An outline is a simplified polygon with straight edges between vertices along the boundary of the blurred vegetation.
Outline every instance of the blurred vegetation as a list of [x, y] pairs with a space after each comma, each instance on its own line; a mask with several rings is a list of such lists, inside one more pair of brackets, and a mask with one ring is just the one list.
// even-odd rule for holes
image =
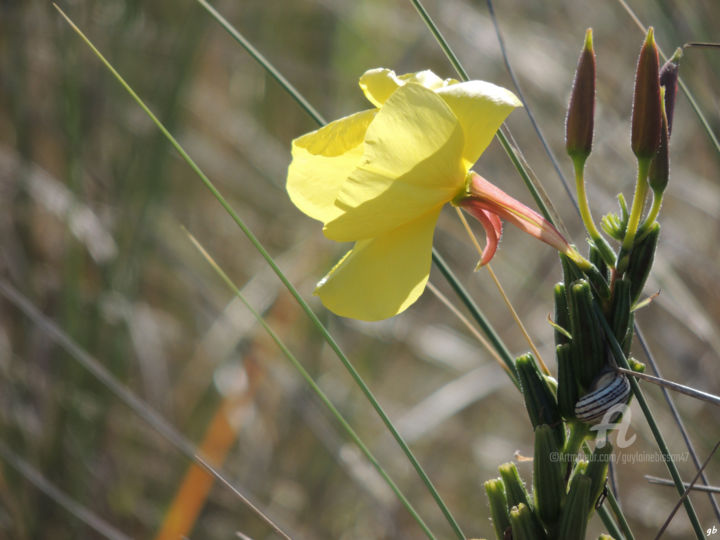
[[[308, 538], [417, 538], [421, 532], [269, 340], [190, 244], [180, 226], [188, 228], [248, 295], [367, 442], [440, 538], [449, 537], [448, 525], [359, 391], [249, 243], [154, 127], [45, 0], [0, 1], [0, 280], [18, 290], [71, 338], [189, 438], [199, 442], [220, 405], [231, 403], [229, 419], [238, 436], [224, 463], [228, 475], [294, 535]], [[62, 5], [197, 160], [271, 252], [290, 279], [313, 304], [408, 440], [467, 535], [490, 535], [489, 512], [481, 484], [515, 453], [532, 456], [532, 435], [519, 392], [465, 328], [429, 292], [407, 312], [384, 323], [360, 323], [330, 316], [311, 295], [315, 283], [344, 251], [290, 203], [283, 189], [291, 139], [316, 127], [290, 97], [193, 1], [61, 1]], [[20, 457], [63, 493], [130, 537], [154, 537], [190, 463], [3, 296], [0, 302], [0, 439], [3, 448]], [[634, 64], [643, 35], [619, 2], [507, 0], [495, 6], [509, 55], [528, 103], [568, 178], [572, 169], [562, 141], [565, 108], [585, 28], [592, 25], [599, 59], [595, 146], [585, 175], [595, 218], [614, 209], [616, 192], [630, 194], [635, 172], [628, 139]], [[666, 378], [719, 393], [720, 289], [717, 284], [720, 236], [720, 159], [684, 97], [679, 96], [673, 131], [671, 184], [666, 193], [658, 261], [646, 292], [661, 294], [636, 316]], [[384, 66], [401, 73], [428, 68], [447, 78], [455, 74], [409, 2], [304, 0], [285, 2], [220, 0], [214, 4], [329, 120], [366, 107], [356, 79], [367, 68]], [[547, 361], [552, 357], [552, 330], [546, 322], [559, 269], [556, 253], [509, 228], [493, 266]], [[98, 534], [27, 480], [5, 458], [0, 469], [0, 538], [94, 538]], [[427, 0], [426, 6], [472, 76], [512, 88], [484, 2]], [[477, 257], [453, 213], [443, 215], [434, 241], [516, 355], [528, 349], [486, 273], [472, 273]], [[688, 41], [719, 41], [720, 7], [714, 0], [631, 2], [643, 23], [655, 25], [658, 42], [666, 54]], [[617, 465], [620, 500], [639, 539], [653, 535], [677, 499], [673, 489], [649, 485], [642, 475], [667, 476], [662, 462]], [[238, 531], [257, 539], [269, 536], [267, 529], [226, 488], [215, 485], [194, 529], [194, 538], [228, 538]], [[507, 123], [576, 242], [583, 238], [579, 220], [523, 111], [516, 111]], [[680, 71], [716, 131], [720, 133], [720, 55], [716, 50], [688, 50]], [[718, 411], [691, 398], [675, 396], [702, 460], [718, 438]], [[497, 142], [475, 168], [526, 203], [531, 200]], [[647, 388], [672, 450], [686, 451], [657, 388]], [[625, 452], [657, 452], [639, 411], [632, 422], [639, 441]], [[692, 496], [704, 525], [716, 521], [705, 496]], [[677, 514], [666, 537], [688, 538], [687, 519]], [[686, 480], [695, 474], [690, 461], [679, 464]], [[710, 479], [720, 478], [717, 456], [708, 469]], [[430, 279], [452, 298], [439, 273]], [[522, 475], [530, 478], [531, 464], [519, 463]]]

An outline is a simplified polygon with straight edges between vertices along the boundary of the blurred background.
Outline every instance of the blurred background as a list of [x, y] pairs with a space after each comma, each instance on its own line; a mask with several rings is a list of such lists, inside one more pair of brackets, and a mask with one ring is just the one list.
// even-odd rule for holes
[[[0, 537], [69, 539], [109, 537], [160, 538], [169, 508], [180, 508], [190, 538], [274, 537], [230, 490], [199, 475], [185, 477], [191, 463], [77, 361], [83, 353], [61, 346], [48, 321], [218, 462], [227, 476], [297, 538], [420, 538], [422, 532], [273, 343], [186, 238], [185, 226], [238, 284], [360, 434], [440, 538], [452, 536], [447, 523], [390, 436], [325, 342], [246, 238], [134, 102], [45, 0], [4, 0], [0, 10]], [[283, 191], [291, 139], [317, 127], [310, 118], [195, 1], [67, 0], [59, 3], [176, 136], [257, 235], [331, 331], [406, 438], [469, 537], [492, 536], [483, 484], [503, 462], [532, 454], [532, 431], [518, 390], [467, 329], [428, 291], [408, 312], [382, 323], [361, 323], [332, 316], [311, 296], [315, 284], [348, 248], [323, 238], [320, 224], [299, 213]], [[563, 144], [565, 109], [585, 29], [593, 27], [598, 67], [595, 143], [586, 174], [594, 218], [616, 209], [615, 193], [632, 196], [636, 167], [628, 142], [634, 65], [644, 36], [620, 2], [503, 0], [495, 8], [511, 62], [531, 110], [569, 181], [572, 169]], [[645, 293], [660, 295], [636, 317], [665, 377], [715, 393], [719, 393], [720, 299], [718, 276], [720, 229], [720, 157], [683, 95], [678, 96], [671, 147], [672, 174], [663, 209], [659, 256]], [[410, 2], [373, 0], [219, 1], [212, 3], [330, 120], [367, 107], [356, 80], [366, 69], [383, 66], [401, 73], [429, 68], [445, 78], [455, 74]], [[554, 371], [552, 328], [546, 323], [560, 269], [555, 252], [508, 226], [492, 265], [547, 362]], [[472, 76], [512, 88], [485, 1], [427, 0], [426, 7]], [[528, 349], [486, 271], [473, 272], [477, 257], [453, 211], [446, 209], [434, 242], [515, 355]], [[687, 41], [720, 41], [720, 6], [713, 0], [630, 2], [642, 21], [655, 27], [658, 44], [668, 54]], [[619, 499], [638, 538], [652, 537], [678, 498], [672, 488], [649, 485], [642, 475], [669, 476], [662, 462], [617, 465]], [[578, 246], [584, 244], [580, 222], [523, 109], [510, 115], [509, 128]], [[681, 73], [716, 133], [720, 131], [720, 50], [691, 49], [682, 62]], [[702, 461], [720, 436], [718, 409], [676, 393], [675, 399]], [[493, 143], [474, 169], [526, 203], [533, 203], [498, 142]], [[644, 385], [673, 453], [687, 451], [658, 388]], [[632, 428], [638, 441], [619, 454], [658, 454], [645, 420], [634, 405]], [[704, 527], [720, 526], [705, 494], [691, 496]], [[688, 522], [681, 509], [665, 538], [689, 538]], [[707, 467], [710, 480], [720, 484], [720, 457]], [[459, 304], [435, 269], [430, 280]], [[678, 463], [687, 481], [695, 474], [691, 460]], [[533, 465], [520, 462], [520, 472], [529, 483]], [[603, 525], [594, 517], [590, 529], [597, 536]], [[21, 310], [20, 294], [36, 312]], [[646, 361], [636, 341], [633, 356]]]

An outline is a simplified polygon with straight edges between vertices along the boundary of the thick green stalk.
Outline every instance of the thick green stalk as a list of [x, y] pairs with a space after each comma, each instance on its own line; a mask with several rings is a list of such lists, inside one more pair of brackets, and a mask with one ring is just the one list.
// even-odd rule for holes
[[224, 209], [261, 255], [306, 314], [338, 357], [345, 368], [366, 397], [404, 453], [429, 491], [458, 537], [463, 540], [465, 537], [452, 515], [427, 475], [367, 385], [341, 349], [339, 345], [324, 326], [294, 286], [287, 278], [259, 240], [234, 210], [212, 182], [136, 93], [78, 27], [56, 6], [58, 10], [75, 32], [80, 36], [117, 80], [149, 117]]
[[629, 217], [626, 231], [622, 246], [622, 250], [628, 253], [632, 248], [643, 211], [649, 186], [647, 179], [648, 172], [651, 161], [650, 159], [638, 159], [638, 172], [633, 201]]
[[342, 428], [358, 447], [375, 468], [408, 511], [430, 539], [436, 538], [408, 500], [387, 473], [340, 412], [333, 404], [329, 398], [317, 384], [312, 377], [285, 344], [278, 334], [272, 329], [260, 313], [255, 310], [237, 286], [193, 236], [188, 233], [190, 240], [200, 252], [222, 280], [233, 292], [262, 326], [281, 351], [339, 423]]

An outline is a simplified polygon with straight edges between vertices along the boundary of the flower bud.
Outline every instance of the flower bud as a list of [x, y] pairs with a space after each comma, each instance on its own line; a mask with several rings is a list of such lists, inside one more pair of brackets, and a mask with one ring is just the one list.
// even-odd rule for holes
[[650, 160], [656, 153], [660, 142], [662, 110], [659, 75], [659, 63], [658, 52], [654, 41], [653, 28], [650, 27], [639, 56], [636, 73], [632, 119], [631, 147], [638, 159]]
[[521, 503], [510, 510], [509, 514], [512, 527], [512, 536], [513, 540], [535, 540], [544, 537], [544, 531], [538, 528], [533, 512], [529, 507]]
[[553, 426], [557, 446], [561, 448], [564, 443], [565, 430], [557, 405], [557, 398], [542, 375], [532, 354], [528, 353], [516, 358], [516, 366], [527, 411], [534, 429], [543, 424]]
[[586, 30], [585, 44], [578, 61], [566, 121], [566, 149], [571, 158], [585, 160], [590, 153], [592, 145], [594, 118], [596, 64], [592, 41], [592, 29]]
[[664, 99], [665, 111], [667, 118], [668, 139], [671, 134], [675, 101], [677, 92], [678, 82], [679, 61], [682, 56], [682, 49], [678, 48], [673, 55], [662, 67], [659, 74], [660, 85], [665, 89]]
[[510, 528], [509, 513], [505, 491], [504, 484], [500, 478], [488, 480], [484, 484], [485, 490], [487, 494], [490, 505], [490, 512], [493, 525], [497, 538], [504, 538], [506, 533]]

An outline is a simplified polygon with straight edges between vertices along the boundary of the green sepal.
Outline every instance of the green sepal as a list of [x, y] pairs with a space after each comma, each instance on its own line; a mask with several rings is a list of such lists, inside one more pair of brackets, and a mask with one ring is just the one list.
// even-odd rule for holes
[[589, 261], [595, 266], [606, 281], [608, 280], [609, 275], [608, 268], [608, 264], [614, 264], [615, 256], [611, 249], [612, 257], [610, 263], [606, 262], [597, 246], [597, 242], [593, 240], [589, 240], [590, 247], [589, 250]]
[[632, 248], [627, 266], [626, 278], [631, 282], [631, 301], [634, 305], [641, 293], [648, 276], [653, 263], [656, 248], [660, 231], [660, 225], [656, 221], [643, 235]]
[[589, 513], [588, 509], [592, 482], [590, 478], [581, 474], [576, 474], [572, 479], [560, 520], [557, 538], [562, 539], [583, 540], [585, 536]]
[[570, 419], [574, 418], [574, 408], [579, 396], [576, 380], [574, 373], [573, 345], [571, 342], [556, 346], [556, 354], [558, 366], [558, 390], [557, 395], [558, 409], [562, 417], [566, 419]]
[[610, 310], [610, 325], [617, 340], [622, 344], [627, 334], [630, 322], [631, 308], [631, 301], [630, 297], [631, 291], [631, 282], [627, 279], [620, 279], [615, 281], [612, 302]]
[[616, 254], [610, 245], [601, 235], [592, 239], [589, 256], [591, 261], [603, 274], [606, 279], [608, 278], [608, 265], [613, 266], [616, 259]]
[[563, 254], [560, 254], [561, 265], [563, 272], [563, 277], [566, 288], [566, 294], [569, 293], [568, 287], [571, 283], [584, 278], [583, 274], [579, 267], [570, 258]]
[[[554, 323], [569, 332], [570, 332], [570, 325], [565, 286], [563, 283], [557, 283], [554, 287], [554, 294], [555, 306]], [[569, 342], [569, 338], [564, 334], [556, 329], [554, 332], [555, 344], [558, 345], [564, 344]]]
[[499, 470], [505, 489], [508, 512], [512, 507], [517, 506], [522, 503], [531, 508], [529, 496], [527, 491], [519, 475], [517, 468], [514, 463], [509, 462], [499, 466]]
[[568, 303], [573, 340], [573, 344], [576, 349], [574, 371], [576, 378], [582, 387], [587, 390], [595, 378], [606, 365], [606, 344], [603, 330], [593, 308], [593, 299], [591, 289], [587, 281], [581, 280], [571, 285]]
[[564, 444], [565, 430], [558, 408], [556, 395], [541, 373], [532, 354], [528, 353], [517, 358], [515, 362], [520, 381], [521, 388], [530, 420], [534, 428], [542, 424], [546, 424], [553, 427], [558, 446], [560, 447]]
[[541, 540], [547, 538], [546, 533], [538, 526], [537, 519], [532, 510], [526, 505], [521, 503], [511, 509], [509, 513], [512, 530], [512, 540]]
[[627, 332], [624, 338], [620, 343], [623, 351], [626, 357], [628, 356], [634, 335], [634, 315], [631, 311], [630, 315]]
[[565, 484], [564, 475], [565, 467], [561, 457], [562, 447], [558, 447], [553, 428], [547, 425], [540, 425], [535, 430], [535, 448], [533, 464], [533, 495], [536, 513], [548, 530], [552, 532], [556, 526], [565, 497]]
[[502, 540], [506, 537], [506, 532], [511, 528], [508, 507], [503, 481], [499, 478], [488, 480], [483, 484], [489, 501], [491, 518], [497, 539]]

